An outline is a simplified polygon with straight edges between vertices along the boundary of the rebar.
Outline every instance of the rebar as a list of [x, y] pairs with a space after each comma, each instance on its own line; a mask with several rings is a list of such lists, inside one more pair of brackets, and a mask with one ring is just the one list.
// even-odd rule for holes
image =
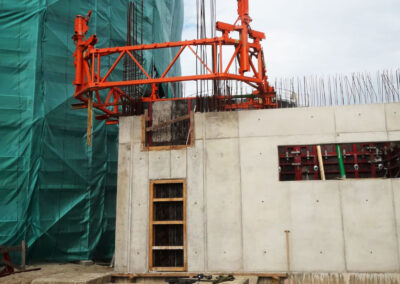
[[384, 70], [376, 72], [374, 76], [369, 73], [353, 73], [349, 75], [338, 74], [329, 76], [308, 76], [276, 79], [274, 84], [277, 94], [278, 105], [280, 108], [301, 107], [331, 106], [338, 105], [350, 105], [380, 103], [392, 103], [400, 101], [400, 69], [395, 70]]
[[[127, 29], [126, 44], [127, 46], [143, 44], [143, 21], [144, 23], [143, 14], [143, 0], [128, 1], [127, 10]], [[139, 104], [139, 100], [143, 97], [143, 86], [137, 85], [129, 85], [131, 86], [122, 87], [125, 93], [133, 99], [129, 100], [124, 98], [122, 100], [122, 115], [137, 115], [142, 114], [144, 107]], [[123, 77], [124, 81], [133, 80], [144, 78], [144, 74], [137, 65], [130, 59], [128, 53], [124, 57]], [[139, 63], [143, 66], [143, 50], [139, 51], [132, 51], [132, 54]]]

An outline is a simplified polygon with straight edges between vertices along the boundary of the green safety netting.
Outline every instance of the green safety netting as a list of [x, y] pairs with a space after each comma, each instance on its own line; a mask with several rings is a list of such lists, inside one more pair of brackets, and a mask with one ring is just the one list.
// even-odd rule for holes
[[[114, 248], [115, 210], [116, 191], [118, 130], [117, 126], [105, 126], [105, 122], [95, 121], [93, 128], [93, 140], [91, 148], [86, 145], [86, 110], [71, 110], [74, 90], [72, 84], [74, 72], [72, 55], [75, 47], [72, 40], [75, 16], [93, 10], [88, 34], [96, 33], [99, 39], [98, 47], [125, 45], [127, 0], [0, 0], [0, 245], [15, 245], [26, 239], [29, 260], [66, 261], [84, 259], [111, 258]], [[183, 0], [144, 0], [144, 43], [180, 40], [183, 20]], [[153, 63], [160, 74], [172, 59], [176, 51], [166, 50], [148, 53], [145, 59], [145, 66], [149, 72]], [[111, 76], [111, 80], [122, 79], [122, 65]], [[179, 64], [171, 71], [171, 75], [180, 74]], [[111, 65], [111, 56], [108, 62], [102, 62], [106, 68]]]

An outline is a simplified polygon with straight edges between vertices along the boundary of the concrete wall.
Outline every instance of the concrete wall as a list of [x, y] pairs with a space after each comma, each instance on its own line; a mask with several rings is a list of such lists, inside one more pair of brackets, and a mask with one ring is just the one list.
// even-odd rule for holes
[[279, 182], [278, 163], [278, 145], [288, 145], [345, 142], [371, 142], [400, 140], [400, 104], [307, 108], [195, 114], [195, 146], [183, 150], [145, 152], [141, 150], [141, 117], [125, 117], [120, 119], [119, 161], [116, 246], [116, 270], [139, 273], [148, 271], [149, 179], [187, 178], [187, 214], [188, 270], [214, 272], [220, 271], [271, 272], [286, 271], [286, 255], [285, 230], [290, 230], [291, 260], [292, 271], [301, 272], [378, 272], [395, 273], [400, 271], [400, 237], [400, 180], [383, 179], [367, 180]]

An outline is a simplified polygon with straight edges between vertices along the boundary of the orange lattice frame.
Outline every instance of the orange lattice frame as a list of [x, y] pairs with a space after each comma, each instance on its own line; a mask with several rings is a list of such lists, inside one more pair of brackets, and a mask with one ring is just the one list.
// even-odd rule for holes
[[[176, 42], [170, 42], [108, 48], [94, 48], [98, 38], [94, 34], [87, 40], [85, 36], [88, 30], [88, 24], [91, 12], [85, 17], [78, 15], [75, 20], [75, 33], [73, 37], [76, 47], [74, 55], [75, 79], [73, 83], [76, 87], [74, 97], [83, 103], [76, 104], [74, 108], [87, 108], [89, 104], [105, 113], [97, 119], [106, 119], [108, 124], [117, 123], [120, 112], [121, 99], [134, 100], [119, 88], [123, 86], [151, 84], [152, 88], [152, 96], [140, 98], [142, 102], [149, 102], [161, 100], [157, 94], [157, 85], [163, 83], [199, 80], [236, 80], [244, 82], [254, 88], [254, 98], [247, 99], [239, 104], [229, 105], [229, 109], [246, 108], [272, 108], [276, 107], [274, 88], [267, 81], [263, 52], [260, 41], [266, 38], [264, 33], [250, 29], [251, 19], [249, 15], [248, 0], [238, 0], [238, 18], [234, 24], [217, 22], [216, 29], [223, 34], [219, 37]], [[133, 51], [158, 49], [180, 47], [179, 51], [161, 76], [151, 77], [132, 54]], [[168, 73], [185, 49], [189, 49], [208, 72], [208, 74], [167, 77]], [[108, 78], [124, 55], [128, 55], [145, 75], [145, 79], [121, 81], [112, 81]], [[193, 47], [201, 45], [211, 46], [213, 53], [211, 66], [207, 65], [195, 51]], [[117, 58], [105, 74], [100, 74], [102, 57], [112, 54], [118, 54]], [[227, 66], [223, 68], [222, 55], [222, 47], [227, 45], [236, 47]], [[237, 56], [239, 64], [238, 74], [229, 72], [233, 62]], [[99, 90], [109, 89], [106, 98], [101, 98]], [[239, 39], [234, 39], [229, 34], [233, 32], [237, 32], [241, 35]], [[223, 93], [217, 98], [224, 98]]]

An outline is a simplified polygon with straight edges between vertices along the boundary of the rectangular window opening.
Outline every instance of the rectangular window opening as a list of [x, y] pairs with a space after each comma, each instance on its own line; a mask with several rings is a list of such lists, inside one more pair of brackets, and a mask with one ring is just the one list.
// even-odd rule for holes
[[175, 100], [173, 101], [163, 101], [150, 104], [148, 109], [144, 111], [142, 126], [142, 142], [144, 150], [157, 150], [180, 149], [193, 145], [194, 141], [194, 115], [192, 103], [190, 100]]
[[186, 184], [184, 180], [159, 180], [150, 182], [150, 229], [149, 266], [151, 271], [186, 271]]
[[183, 259], [183, 251], [181, 250], [154, 250], [153, 254], [154, 258], [154, 265], [157, 267], [182, 267], [184, 266]]
[[[377, 142], [329, 144], [278, 146], [279, 164], [279, 181], [318, 180], [324, 179], [331, 180], [345, 178], [357, 179], [364, 178], [400, 178], [400, 141], [395, 142]], [[318, 154], [318, 147], [320, 147], [320, 157]]]

